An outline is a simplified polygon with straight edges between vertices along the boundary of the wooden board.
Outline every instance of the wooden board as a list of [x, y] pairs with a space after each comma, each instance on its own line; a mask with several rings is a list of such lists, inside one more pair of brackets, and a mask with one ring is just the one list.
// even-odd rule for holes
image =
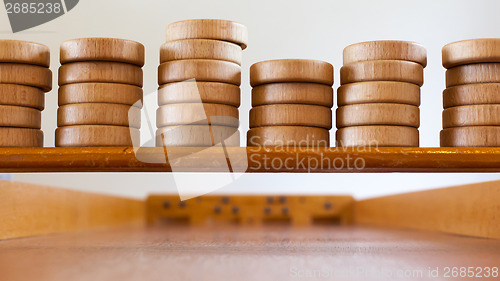
[[116, 104], [131, 105], [142, 108], [143, 90], [137, 86], [114, 83], [76, 83], [74, 84], [70, 84], [59, 87], [58, 98], [58, 105], [61, 106], [69, 104], [92, 103], [103, 103]]
[[427, 53], [425, 48], [421, 45], [417, 43], [408, 41], [384, 40], [379, 41], [371, 41], [358, 43], [347, 46], [343, 51], [343, 64], [346, 65], [353, 62], [377, 60], [397, 60], [410, 61], [418, 63], [425, 67], [427, 64]]
[[182, 40], [170, 41], [163, 44], [160, 49], [160, 63], [176, 60], [195, 59], [203, 59], [220, 60], [232, 62], [241, 65], [242, 59], [242, 50], [240, 46], [236, 44], [219, 40], [201, 39], [184, 39]]
[[449, 108], [444, 110], [442, 116], [442, 120], [443, 128], [474, 126], [500, 126], [500, 104], [489, 104], [487, 105], [473, 105], [461, 106]]
[[336, 144], [340, 147], [368, 147], [369, 150], [377, 149], [379, 147], [419, 147], [419, 130], [413, 127], [397, 126], [356, 126], [354, 127], [349, 127], [338, 129], [336, 133]]
[[405, 104], [417, 106], [420, 106], [420, 87], [415, 84], [402, 82], [384, 81], [372, 81], [370, 82], [360, 82], [347, 84], [339, 87], [337, 91], [337, 105], [340, 106], [355, 104], [374, 103], [390, 103]]
[[332, 113], [330, 108], [322, 106], [295, 104], [274, 104], [272, 105], [266, 105], [254, 107], [250, 110], [250, 128], [269, 126], [302, 126], [317, 127], [327, 129], [331, 129], [332, 125]]
[[445, 109], [450, 107], [466, 105], [494, 104], [500, 104], [500, 83], [484, 83], [480, 84], [470, 84], [451, 87], [448, 88], [443, 91], [443, 106]]
[[400, 126], [406, 126], [418, 128], [420, 125], [420, 115], [419, 108], [416, 106], [403, 104], [379, 103], [369, 103], [365, 104], [358, 104], [342, 106], [336, 110], [336, 122], [337, 128], [341, 128], [353, 126], [383, 125]]
[[[41, 111], [37, 109], [25, 107], [17, 106], [12, 106], [0, 105], [0, 127], [13, 127], [24, 128], [41, 129]], [[4, 138], [3, 134], [1, 137]]]
[[52, 87], [52, 73], [50, 69], [45, 67], [33, 65], [24, 64], [8, 63], [0, 63], [0, 83], [5, 84], [13, 84], [29, 86], [39, 88], [46, 92], [51, 91]]
[[241, 67], [237, 64], [231, 62], [218, 60], [197, 59], [195, 60], [183, 60], [171, 61], [160, 64], [158, 71], [158, 83], [161, 85], [176, 82], [180, 82], [191, 79], [203, 82], [219, 82], [233, 84], [239, 86], [241, 83]]
[[45, 95], [43, 91], [39, 88], [21, 85], [11, 84], [0, 84], [0, 105], [6, 105], [27, 107], [34, 108], [39, 110], [43, 110], [45, 106]]
[[157, 127], [159, 128], [167, 126], [184, 125], [220, 125], [233, 127], [237, 128], [239, 125], [239, 113], [238, 108], [232, 106], [219, 104], [199, 103], [183, 103], [181, 104], [172, 104], [160, 106], [157, 111]]
[[80, 104], [69, 104], [59, 107], [57, 111], [57, 127], [81, 125], [104, 125], [125, 126], [140, 129], [141, 125], [141, 109], [131, 106], [119, 104], [97, 103], [84, 103]]
[[441, 147], [500, 147], [500, 126], [472, 126], [470, 127], [465, 127], [449, 128], [445, 129], [440, 132], [440, 143]]
[[97, 125], [81, 125], [77, 126], [58, 127], [55, 132], [55, 147], [94, 147], [117, 146], [131, 146], [135, 143], [140, 143], [140, 133], [138, 129], [121, 126]]
[[485, 38], [483, 39], [476, 39], [466, 40], [450, 43], [444, 46], [442, 50], [442, 62], [444, 67], [448, 69], [456, 66], [468, 64], [477, 63], [500, 62], [500, 39], [496, 38]]
[[14, 63], [29, 64], [36, 65], [48, 68], [50, 65], [50, 49], [46, 46], [42, 44], [32, 42], [17, 40], [8, 40], [2, 39], [0, 42], [0, 62], [5, 63]]
[[239, 107], [241, 102], [241, 94], [240, 87], [232, 84], [216, 82], [198, 82], [189, 81], [185, 82], [182, 82], [166, 84], [159, 87], [158, 92], [158, 105], [162, 105], [178, 103], [210, 103], [230, 105], [235, 107]]
[[357, 62], [345, 65], [341, 68], [340, 73], [341, 85], [358, 82], [377, 81], [387, 81], [406, 82], [415, 84], [419, 86], [423, 86], [423, 66], [415, 62], [392, 60], [378, 60], [376, 61], [367, 61]]
[[500, 63], [479, 63], [475, 64], [471, 64], [459, 66], [451, 68], [446, 71], [446, 87], [450, 87], [459, 85], [479, 83], [496, 83], [500, 82]]
[[207, 125], [182, 125], [180, 126], [170, 126], [159, 128], [156, 134], [156, 146], [163, 147], [208, 147], [213, 146], [240, 147], [240, 131], [236, 128], [227, 126]]
[[271, 126], [267, 127], [259, 127], [250, 129], [247, 134], [247, 146], [258, 147], [329, 147], [330, 145], [329, 131], [326, 129], [313, 127], [297, 126]]
[[0, 135], [2, 136], [0, 139], [0, 147], [43, 147], [43, 138], [44, 136], [43, 131], [37, 129], [21, 128], [12, 128], [0, 127]]
[[76, 83], [118, 83], [130, 85], [134, 85], [139, 87], [143, 87], [143, 74], [142, 69], [138, 66], [126, 63], [112, 62], [75, 62], [62, 65], [59, 69], [59, 86]]
[[333, 89], [331, 86], [314, 83], [273, 83], [271, 84], [266, 84], [255, 87], [252, 90], [252, 106], [254, 107], [262, 105], [279, 104], [305, 104], [325, 106], [331, 108], [333, 105]]

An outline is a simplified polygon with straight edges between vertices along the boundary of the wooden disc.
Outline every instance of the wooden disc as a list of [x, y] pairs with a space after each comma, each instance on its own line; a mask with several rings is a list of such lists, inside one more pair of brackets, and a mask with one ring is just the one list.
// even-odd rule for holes
[[57, 123], [58, 127], [79, 125], [102, 125], [129, 126], [135, 128], [141, 128], [141, 111], [139, 108], [127, 105], [103, 103], [82, 103], [80, 104], [70, 104], [59, 107], [57, 113]]
[[300, 59], [282, 59], [280, 60], [272, 60], [259, 62], [252, 65], [250, 69], [250, 83], [252, 87], [264, 84], [272, 83], [295, 82], [300, 82], [317, 83], [332, 86], [334, 81], [333, 72], [334, 70], [331, 64], [323, 61]]
[[344, 48], [343, 53], [343, 64], [346, 65], [353, 62], [377, 60], [400, 60], [418, 63], [425, 67], [427, 63], [427, 53], [425, 48], [421, 45], [415, 42], [405, 41], [388, 40], [384, 41], [373, 41], [357, 43]]
[[192, 79], [203, 82], [219, 82], [233, 84], [239, 86], [241, 83], [241, 67], [234, 63], [225, 61], [215, 60], [195, 59], [197, 60], [180, 60], [161, 63], [158, 69], [158, 81], [160, 85], [176, 82], [180, 82]]
[[423, 66], [415, 62], [392, 60], [379, 60], [375, 61], [367, 61], [357, 62], [346, 65], [343, 66], [340, 71], [341, 85], [357, 82], [374, 81], [392, 81], [413, 83], [419, 86], [423, 86]]
[[143, 87], [143, 74], [142, 69], [138, 66], [126, 63], [112, 62], [76, 62], [62, 65], [59, 69], [59, 84], [60, 86], [68, 84], [79, 83], [99, 82], [110, 83], [118, 83], [138, 86], [139, 87]]
[[45, 94], [41, 89], [33, 87], [13, 84], [0, 84], [0, 105], [7, 105], [27, 107], [34, 108], [40, 110], [44, 110], [45, 100]]
[[252, 90], [252, 106], [256, 106], [274, 104], [306, 104], [327, 106], [325, 107], [333, 107], [333, 88], [327, 85], [312, 83], [274, 83], [270, 84], [266, 84], [255, 87]]
[[254, 107], [250, 110], [250, 128], [269, 126], [303, 126], [318, 127], [327, 129], [331, 129], [332, 125], [332, 113], [330, 108], [322, 106], [310, 105], [288, 104], [276, 104], [272, 105], [266, 105]]
[[131, 128], [123, 126], [88, 125], [83, 125], [79, 126], [58, 127], [55, 132], [55, 147], [94, 147], [117, 146], [131, 146], [134, 144], [138, 144], [140, 139], [140, 133], [139, 129]]
[[43, 147], [43, 133], [40, 129], [18, 128], [12, 128], [0, 127], [0, 147]]
[[130, 40], [111, 38], [82, 38], [67, 41], [61, 44], [60, 49], [60, 60], [61, 64], [75, 62], [98, 61], [118, 62], [134, 64], [140, 67], [144, 66], [145, 56], [145, 49], [143, 45], [137, 42]]
[[450, 87], [459, 85], [479, 83], [496, 83], [500, 82], [500, 63], [478, 63], [472, 64], [458, 66], [451, 68], [446, 71], [446, 87]]
[[329, 147], [330, 140], [329, 137], [329, 130], [321, 128], [300, 126], [271, 126], [267, 127], [259, 127], [250, 129], [247, 134], [247, 146], [256, 147]]
[[500, 104], [487, 104], [485, 105], [470, 105], [453, 107], [445, 109], [442, 114], [442, 123], [444, 129], [454, 127], [481, 126], [500, 126]]
[[500, 147], [500, 126], [472, 126], [470, 127], [465, 127], [449, 128], [445, 129], [440, 132], [440, 146], [443, 147]]
[[183, 125], [179, 126], [170, 126], [157, 129], [156, 146], [174, 147], [172, 146], [197, 147], [222, 146], [222, 141], [224, 146], [229, 147], [236, 147], [240, 146], [240, 133], [238, 129], [233, 127], [211, 125], [213, 126], [203, 125]]
[[15, 106], [0, 105], [0, 127], [13, 127], [24, 128], [41, 129], [41, 111], [37, 109], [27, 107]]
[[45, 92], [49, 92], [52, 88], [52, 73], [50, 69], [45, 67], [34, 65], [11, 63], [0, 63], [0, 83], [7, 84], [15, 84], [36, 87], [41, 89]]
[[160, 49], [160, 63], [176, 60], [195, 59], [201, 59], [220, 60], [232, 62], [241, 65], [242, 59], [242, 50], [240, 46], [232, 43], [218, 40], [202, 39], [185, 39], [183, 40], [171, 41], [163, 44]]
[[181, 103], [179, 104], [171, 104], [160, 106], [157, 111], [157, 127], [159, 128], [167, 126], [186, 125], [220, 125], [234, 127], [239, 127], [239, 115], [238, 108], [228, 105], [204, 103]]
[[450, 107], [468, 105], [491, 104], [500, 104], [500, 83], [484, 83], [480, 84], [471, 84], [456, 86], [448, 88], [443, 91], [443, 105], [445, 109]]
[[248, 41], [248, 31], [245, 25], [235, 22], [226, 20], [212, 19], [196, 19], [192, 20], [186, 20], [172, 23], [167, 26], [166, 35], [166, 42], [184, 39], [210, 39], [230, 42], [239, 45], [243, 50], [247, 47]]
[[419, 147], [419, 130], [413, 127], [397, 126], [356, 126], [354, 127], [348, 127], [337, 130], [336, 137], [337, 146], [342, 147], [371, 147], [375, 148], [380, 147]]
[[59, 107], [60, 106], [68, 104], [89, 103], [107, 103], [114, 104], [133, 105], [142, 109], [142, 104], [143, 92], [142, 88], [136, 86], [116, 83], [76, 83], [74, 84], [70, 84], [59, 87], [58, 98]]
[[29, 64], [41, 66], [46, 68], [50, 67], [50, 49], [46, 46], [42, 44], [27, 41], [13, 40], [0, 40], [0, 63], [12, 63]]
[[371, 82], [362, 82], [346, 84], [338, 88], [337, 93], [337, 105], [340, 106], [355, 104], [374, 103], [390, 103], [405, 104], [417, 106], [420, 106], [420, 87], [415, 84], [403, 82], [383, 81], [373, 81]]
[[442, 63], [445, 68], [451, 68], [456, 66], [477, 63], [500, 62], [500, 38], [485, 38], [483, 39], [476, 39], [466, 40], [450, 43], [444, 46], [442, 50]]
[[406, 126], [418, 128], [420, 124], [419, 109], [417, 106], [402, 104], [380, 103], [372, 103], [368, 104], [358, 104], [342, 106], [337, 109], [336, 114], [336, 120], [337, 128], [355, 126], [379, 125], [402, 126]]
[[240, 87], [232, 84], [215, 82], [199, 82], [188, 81], [184, 82], [181, 82], [166, 84], [159, 87], [158, 92], [158, 104], [162, 105], [178, 103], [201, 103], [199, 102], [207, 103], [224, 104], [236, 107], [240, 107]]

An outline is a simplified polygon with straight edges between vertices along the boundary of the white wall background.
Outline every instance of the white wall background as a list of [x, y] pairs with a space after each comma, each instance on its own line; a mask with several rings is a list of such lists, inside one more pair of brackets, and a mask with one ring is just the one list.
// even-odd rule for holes
[[[441, 65], [441, 49], [446, 43], [464, 39], [486, 37], [500, 37], [500, 0], [456, 0], [450, 1], [428, 0], [413, 1], [393, 0], [346, 0], [342, 1], [258, 0], [239, 1], [231, 0], [168, 0], [81, 0], [77, 6], [67, 14], [53, 21], [27, 31], [12, 34], [5, 11], [0, 11], [0, 33], [2, 38], [34, 41], [48, 45], [52, 50], [51, 68], [54, 73], [54, 85], [57, 85], [57, 73], [60, 43], [66, 40], [84, 37], [111, 37], [133, 39], [146, 45], [146, 63], [144, 70], [144, 93], [154, 92], [157, 86], [158, 47], [164, 42], [166, 24], [180, 20], [196, 18], [217, 18], [233, 20], [243, 23], [248, 27], [250, 38], [249, 47], [245, 50], [242, 68], [242, 104], [240, 112], [242, 143], [246, 143], [244, 136], [248, 128], [248, 113], [250, 106], [249, 68], [251, 64], [262, 60], [283, 58], [308, 58], [328, 61], [335, 66], [335, 89], [339, 86], [339, 70], [342, 64], [342, 51], [345, 46], [362, 41], [388, 39], [417, 41], [427, 47], [428, 53], [428, 65], [425, 71], [425, 83], [422, 90], [420, 141], [422, 147], [434, 147], [439, 145], [439, 132], [441, 128], [442, 92], [444, 85], [444, 70]], [[349, 193], [361, 198], [466, 183], [500, 179], [500, 175], [486, 174], [327, 174], [318, 175], [290, 174], [256, 175], [241, 176], [237, 181], [218, 191], [240, 193]], [[165, 174], [57, 174], [14, 174], [14, 180], [135, 197], [142, 197], [151, 192], [176, 192], [175, 184], [171, 175]], [[54, 146], [54, 131], [56, 127], [57, 86], [54, 90], [47, 94], [46, 108], [43, 114], [43, 129], [45, 133], [45, 146]], [[186, 175], [193, 185], [204, 185], [207, 180], [216, 181], [219, 175], [191, 175]], [[333, 141], [335, 130], [331, 130]]]

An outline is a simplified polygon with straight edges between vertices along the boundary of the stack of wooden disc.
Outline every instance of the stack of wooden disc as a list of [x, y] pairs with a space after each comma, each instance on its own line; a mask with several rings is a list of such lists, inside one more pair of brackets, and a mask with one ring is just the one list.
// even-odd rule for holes
[[144, 46], [137, 42], [128, 40], [108, 38], [84, 38], [67, 41], [62, 44], [60, 50], [59, 87], [58, 126], [55, 137], [55, 145], [59, 147], [117, 146], [131, 146], [139, 141], [139, 131], [141, 123], [141, 116], [142, 96], [143, 75], [142, 68], [144, 64], [145, 54]]
[[446, 69], [446, 88], [443, 93], [443, 129], [440, 135], [441, 147], [500, 147], [500, 39], [474, 39], [450, 43], [442, 48], [442, 59], [443, 65]]
[[45, 99], [44, 93], [50, 91], [52, 86], [52, 73], [49, 68], [50, 64], [50, 51], [48, 47], [44, 45], [31, 42], [12, 40], [0, 40], [0, 147], [43, 147], [43, 133], [41, 130], [41, 112], [44, 108]]
[[160, 48], [160, 65], [158, 71], [158, 80], [159, 86], [158, 95], [157, 128], [156, 146], [212, 146], [218, 144], [229, 146], [239, 146], [239, 115], [242, 51], [246, 48], [248, 39], [247, 28], [239, 23], [224, 20], [203, 19], [176, 22], [168, 25], [166, 32], [166, 42]]
[[391, 146], [410, 147], [419, 147], [419, 133], [418, 129], [420, 124], [419, 108], [420, 102], [420, 88], [423, 84], [423, 70], [426, 65], [427, 60], [425, 48], [415, 42], [397, 41], [372, 41], [354, 44], [345, 48], [343, 54], [344, 65], [341, 69], [341, 86], [338, 90], [338, 108], [336, 114], [337, 131], [336, 136], [338, 146], [348, 147], [357, 146], [378, 146], [387, 147]]
[[250, 112], [250, 129], [247, 135], [247, 145], [263, 147], [268, 146], [306, 147], [329, 146], [329, 131], [332, 126], [332, 115], [331, 108], [333, 104], [333, 66], [326, 62], [313, 60], [291, 59], [258, 62], [250, 67], [250, 81], [252, 88], [252, 108]]

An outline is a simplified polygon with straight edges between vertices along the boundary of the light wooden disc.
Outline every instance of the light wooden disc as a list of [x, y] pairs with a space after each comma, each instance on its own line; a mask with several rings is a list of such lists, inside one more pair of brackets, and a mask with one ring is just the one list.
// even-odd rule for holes
[[367, 61], [357, 62], [346, 65], [343, 66], [340, 71], [341, 85], [357, 82], [374, 81], [392, 81], [413, 83], [419, 86], [423, 86], [423, 66], [415, 62], [392, 60], [379, 60], [375, 61]]
[[46, 46], [42, 44], [27, 41], [13, 40], [0, 40], [0, 62], [5, 63], [12, 63], [29, 64], [36, 65], [48, 68], [50, 65], [50, 49]]
[[34, 108], [40, 110], [44, 110], [45, 100], [45, 94], [41, 89], [33, 87], [13, 84], [0, 84], [0, 105], [7, 105], [27, 107]]
[[235, 22], [226, 20], [212, 19], [196, 19], [192, 20], [186, 20], [172, 23], [167, 26], [166, 33], [166, 42], [184, 39], [210, 39], [230, 42], [239, 45], [243, 50], [247, 47], [248, 41], [248, 31], [245, 25]]
[[496, 83], [500, 82], [500, 63], [477, 63], [475, 64], [463, 65], [451, 68], [446, 71], [446, 87], [450, 87], [459, 85], [479, 83]]
[[419, 147], [419, 130], [413, 127], [397, 126], [356, 126], [354, 127], [348, 127], [337, 130], [336, 137], [337, 146], [342, 147], [370, 147], [374, 148], [381, 147]]
[[232, 84], [240, 86], [241, 82], [241, 67], [237, 64], [228, 61], [214, 60], [197, 59], [195, 60], [183, 60], [171, 61], [160, 64], [158, 71], [158, 81], [160, 85], [176, 82], [180, 82], [191, 79], [195, 79], [196, 81], [209, 82], [219, 82]]
[[337, 109], [336, 114], [336, 120], [337, 128], [356, 126], [380, 125], [401, 126], [406, 126], [418, 128], [420, 124], [419, 109], [417, 106], [402, 104], [380, 103], [370, 103], [368, 104], [358, 104], [342, 106]]
[[59, 84], [60, 86], [68, 84], [79, 83], [97, 83], [101, 82], [108, 83], [118, 83], [139, 86], [137, 87], [142, 87], [143, 83], [143, 74], [142, 69], [138, 66], [126, 63], [112, 62], [75, 62], [62, 65], [59, 69]]
[[415, 84], [403, 82], [383, 81], [374, 81], [370, 82], [362, 82], [346, 84], [338, 88], [337, 93], [337, 102], [338, 106], [350, 105], [353, 104], [376, 103], [390, 103], [405, 104], [417, 106], [420, 106], [420, 87]]
[[270, 84], [266, 84], [255, 87], [252, 90], [252, 106], [256, 106], [274, 104], [306, 104], [326, 106], [331, 108], [333, 105], [333, 90], [331, 86], [313, 83], [274, 83]]
[[157, 111], [157, 127], [159, 128], [167, 126], [186, 125], [220, 125], [234, 127], [239, 127], [239, 115], [238, 108], [228, 105], [204, 103], [181, 103], [179, 104], [171, 104], [160, 106]]
[[103, 103], [82, 103], [80, 104], [70, 104], [59, 107], [57, 113], [57, 121], [58, 127], [80, 125], [102, 125], [129, 126], [135, 128], [141, 128], [141, 111], [139, 108], [127, 105]]
[[41, 111], [37, 109], [27, 107], [15, 106], [0, 105], [0, 127], [13, 127], [24, 128], [41, 129]]
[[236, 107], [240, 107], [240, 87], [232, 84], [215, 82], [199, 82], [188, 81], [184, 82], [181, 82], [166, 84], [158, 88], [158, 104], [162, 105], [178, 103], [201, 103], [199, 102], [207, 103], [224, 104]]
[[500, 126], [500, 104], [486, 104], [484, 105], [470, 105], [453, 107], [445, 109], [442, 114], [442, 123], [444, 129], [454, 127], [481, 126]]
[[448, 108], [456, 106], [468, 105], [491, 104], [500, 104], [500, 83], [483, 83], [481, 84], [471, 84], [456, 86], [448, 88], [443, 91], [443, 104], [444, 108]]
[[240, 146], [240, 133], [238, 129], [233, 127], [211, 125], [213, 126], [203, 125], [183, 125], [179, 126], [170, 126], [157, 129], [156, 146], [160, 146], [173, 147], [177, 146], [192, 147], [200, 147], [219, 146], [236, 147]]
[[332, 86], [334, 81], [333, 73], [334, 69], [331, 64], [323, 61], [300, 59], [281, 59], [279, 60], [272, 60], [259, 62], [252, 65], [250, 69], [250, 83], [252, 87], [264, 84], [272, 83], [295, 82], [300, 82], [317, 83]]
[[425, 67], [427, 63], [427, 53], [425, 48], [421, 45], [417, 43], [408, 41], [385, 40], [381, 41], [373, 41], [357, 43], [344, 48], [343, 53], [343, 64], [346, 65], [353, 62], [377, 60], [400, 60], [418, 63]]
[[137, 107], [142, 108], [143, 89], [137, 86], [114, 83], [76, 83], [74, 84], [70, 84], [59, 87], [58, 98], [59, 107], [60, 106], [68, 104], [87, 103], [107, 103], [114, 104], [133, 105]]
[[470, 127], [465, 127], [449, 128], [445, 129], [440, 132], [440, 143], [441, 147], [500, 147], [500, 126], [472, 126]]
[[444, 46], [442, 50], [442, 63], [445, 68], [451, 68], [456, 66], [477, 63], [500, 62], [500, 38], [485, 38], [483, 39], [476, 39], [466, 40], [450, 43]]
[[34, 65], [11, 63], [0, 63], [0, 83], [9, 84], [15, 84], [36, 87], [41, 89], [45, 92], [49, 92], [52, 88], [52, 73], [50, 69], [45, 67]]
[[130, 40], [111, 38], [82, 38], [67, 41], [61, 44], [60, 49], [60, 60], [61, 64], [74, 62], [97, 61], [120, 62], [133, 64], [141, 67], [144, 65], [145, 57], [145, 49], [143, 45], [137, 42]]
[[12, 128], [0, 127], [0, 147], [43, 147], [43, 133], [40, 129], [18, 128]]
[[171, 41], [163, 44], [160, 49], [160, 63], [176, 60], [195, 59], [201, 59], [220, 60], [232, 62], [241, 65], [242, 59], [242, 50], [240, 46], [233, 43], [218, 40], [202, 39], [185, 39], [183, 40]]
[[327, 129], [331, 129], [332, 125], [332, 113], [330, 108], [322, 106], [310, 105], [288, 104], [276, 104], [272, 105], [266, 105], [254, 107], [250, 110], [250, 128], [269, 126], [303, 126], [318, 127]]
[[329, 130], [321, 128], [300, 126], [271, 126], [267, 127], [259, 127], [250, 129], [247, 134], [247, 146], [256, 147], [329, 147], [330, 140], [329, 137]]
[[135, 143], [136, 145], [140, 140], [140, 133], [139, 129], [131, 128], [123, 126], [88, 125], [83, 125], [79, 126], [58, 127], [55, 132], [55, 147], [94, 147], [117, 146], [131, 146]]

